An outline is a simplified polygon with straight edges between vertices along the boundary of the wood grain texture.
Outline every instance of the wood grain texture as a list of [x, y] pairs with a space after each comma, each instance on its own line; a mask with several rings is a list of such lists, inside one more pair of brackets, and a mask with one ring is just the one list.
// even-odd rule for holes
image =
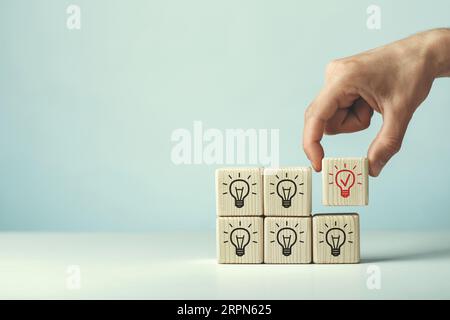
[[266, 168], [263, 175], [264, 185], [264, 216], [311, 216], [311, 197], [312, 199], [311, 188], [312, 183], [311, 174], [311, 168], [303, 167], [286, 168], [272, 169]]
[[264, 230], [263, 226], [264, 222], [262, 217], [219, 217], [217, 220], [217, 228], [216, 232], [217, 238], [217, 252], [218, 262], [224, 264], [258, 264], [263, 263], [263, 234]]
[[218, 216], [263, 216], [263, 187], [262, 176], [263, 170], [260, 168], [227, 168], [216, 170], [216, 210]]
[[348, 264], [359, 263], [360, 259], [360, 240], [359, 217], [355, 212], [350, 214], [319, 214], [313, 216], [313, 259], [314, 263], [323, 264]]
[[322, 162], [323, 197], [322, 199], [323, 205], [330, 206], [364, 206], [368, 205], [369, 180], [368, 179], [368, 158], [325, 158]]
[[312, 217], [268, 217], [264, 219], [264, 262], [271, 264], [307, 264], [312, 262]]

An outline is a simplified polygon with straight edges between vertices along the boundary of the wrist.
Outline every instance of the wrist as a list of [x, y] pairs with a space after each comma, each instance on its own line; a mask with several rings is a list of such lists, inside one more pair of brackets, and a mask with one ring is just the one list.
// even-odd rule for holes
[[425, 44], [427, 48], [428, 52], [428, 56], [430, 67], [435, 78], [444, 77], [450, 76], [450, 29], [438, 29], [427, 32], [429, 34], [425, 33]]

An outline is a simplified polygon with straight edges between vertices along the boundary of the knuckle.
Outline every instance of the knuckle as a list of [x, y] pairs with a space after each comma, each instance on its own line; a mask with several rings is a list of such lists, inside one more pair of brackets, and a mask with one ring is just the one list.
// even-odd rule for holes
[[333, 60], [332, 60], [327, 64], [326, 69], [327, 73], [329, 71], [332, 71], [337, 65], [338, 63], [339, 65], [339, 60], [337, 59]]
[[349, 78], [354, 76], [361, 68], [361, 63], [357, 59], [351, 58], [341, 59], [333, 60], [329, 62], [326, 68], [326, 78], [329, 80], [345, 80]]
[[325, 75], [328, 77], [337, 73], [342, 69], [341, 66], [341, 61], [339, 60], [331, 60], [327, 65], [325, 71]]
[[315, 117], [317, 117], [316, 111], [317, 111], [315, 107], [313, 102], [305, 111], [304, 116], [305, 121], [308, 121]]
[[309, 156], [312, 152], [313, 149], [314, 151], [313, 142], [309, 141], [305, 141], [304, 139], [303, 144], [303, 149], [308, 157], [309, 159]]
[[312, 111], [312, 107], [310, 106], [308, 107], [307, 107], [304, 113], [304, 117], [307, 119], [311, 117]]

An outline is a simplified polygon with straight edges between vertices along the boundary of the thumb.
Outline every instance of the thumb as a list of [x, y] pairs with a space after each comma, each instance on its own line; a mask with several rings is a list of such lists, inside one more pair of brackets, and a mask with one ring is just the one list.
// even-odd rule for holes
[[383, 115], [383, 124], [381, 130], [373, 141], [368, 150], [369, 168], [370, 175], [374, 177], [378, 176], [383, 168], [390, 159], [400, 150], [405, 133], [407, 129], [410, 118], [409, 116], [394, 114], [392, 112], [388, 112]]

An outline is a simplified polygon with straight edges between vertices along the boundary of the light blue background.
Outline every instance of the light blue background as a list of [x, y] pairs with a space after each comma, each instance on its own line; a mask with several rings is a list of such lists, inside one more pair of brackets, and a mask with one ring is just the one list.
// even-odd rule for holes
[[[304, 110], [322, 85], [324, 67], [329, 60], [357, 53], [429, 28], [449, 26], [450, 4], [448, 0], [418, 1], [260, 1], [163, 0], [157, 1], [73, 1], [82, 9], [82, 30], [70, 32], [66, 27], [68, 1], [43, 1], [1, 0], [0, 5], [0, 226], [1, 230], [124, 231], [213, 229], [215, 224], [214, 167], [205, 165], [175, 166], [170, 159], [172, 131], [180, 127], [192, 130], [193, 120], [201, 120], [206, 128], [280, 128], [281, 165], [306, 165], [307, 161], [300, 147]], [[450, 80], [444, 79], [436, 82], [429, 98], [417, 112], [408, 131], [402, 152], [387, 167], [381, 177], [370, 181], [370, 207], [355, 209], [361, 212], [362, 229], [429, 229], [450, 227], [449, 182], [450, 151], [447, 119], [450, 115]], [[381, 124], [378, 114], [372, 127], [364, 133], [324, 139], [327, 156], [362, 156]], [[374, 32], [366, 28], [366, 8], [371, 4], [379, 4], [382, 10], [382, 29]], [[320, 175], [315, 174], [313, 211], [326, 213], [336, 209], [320, 207]]]

